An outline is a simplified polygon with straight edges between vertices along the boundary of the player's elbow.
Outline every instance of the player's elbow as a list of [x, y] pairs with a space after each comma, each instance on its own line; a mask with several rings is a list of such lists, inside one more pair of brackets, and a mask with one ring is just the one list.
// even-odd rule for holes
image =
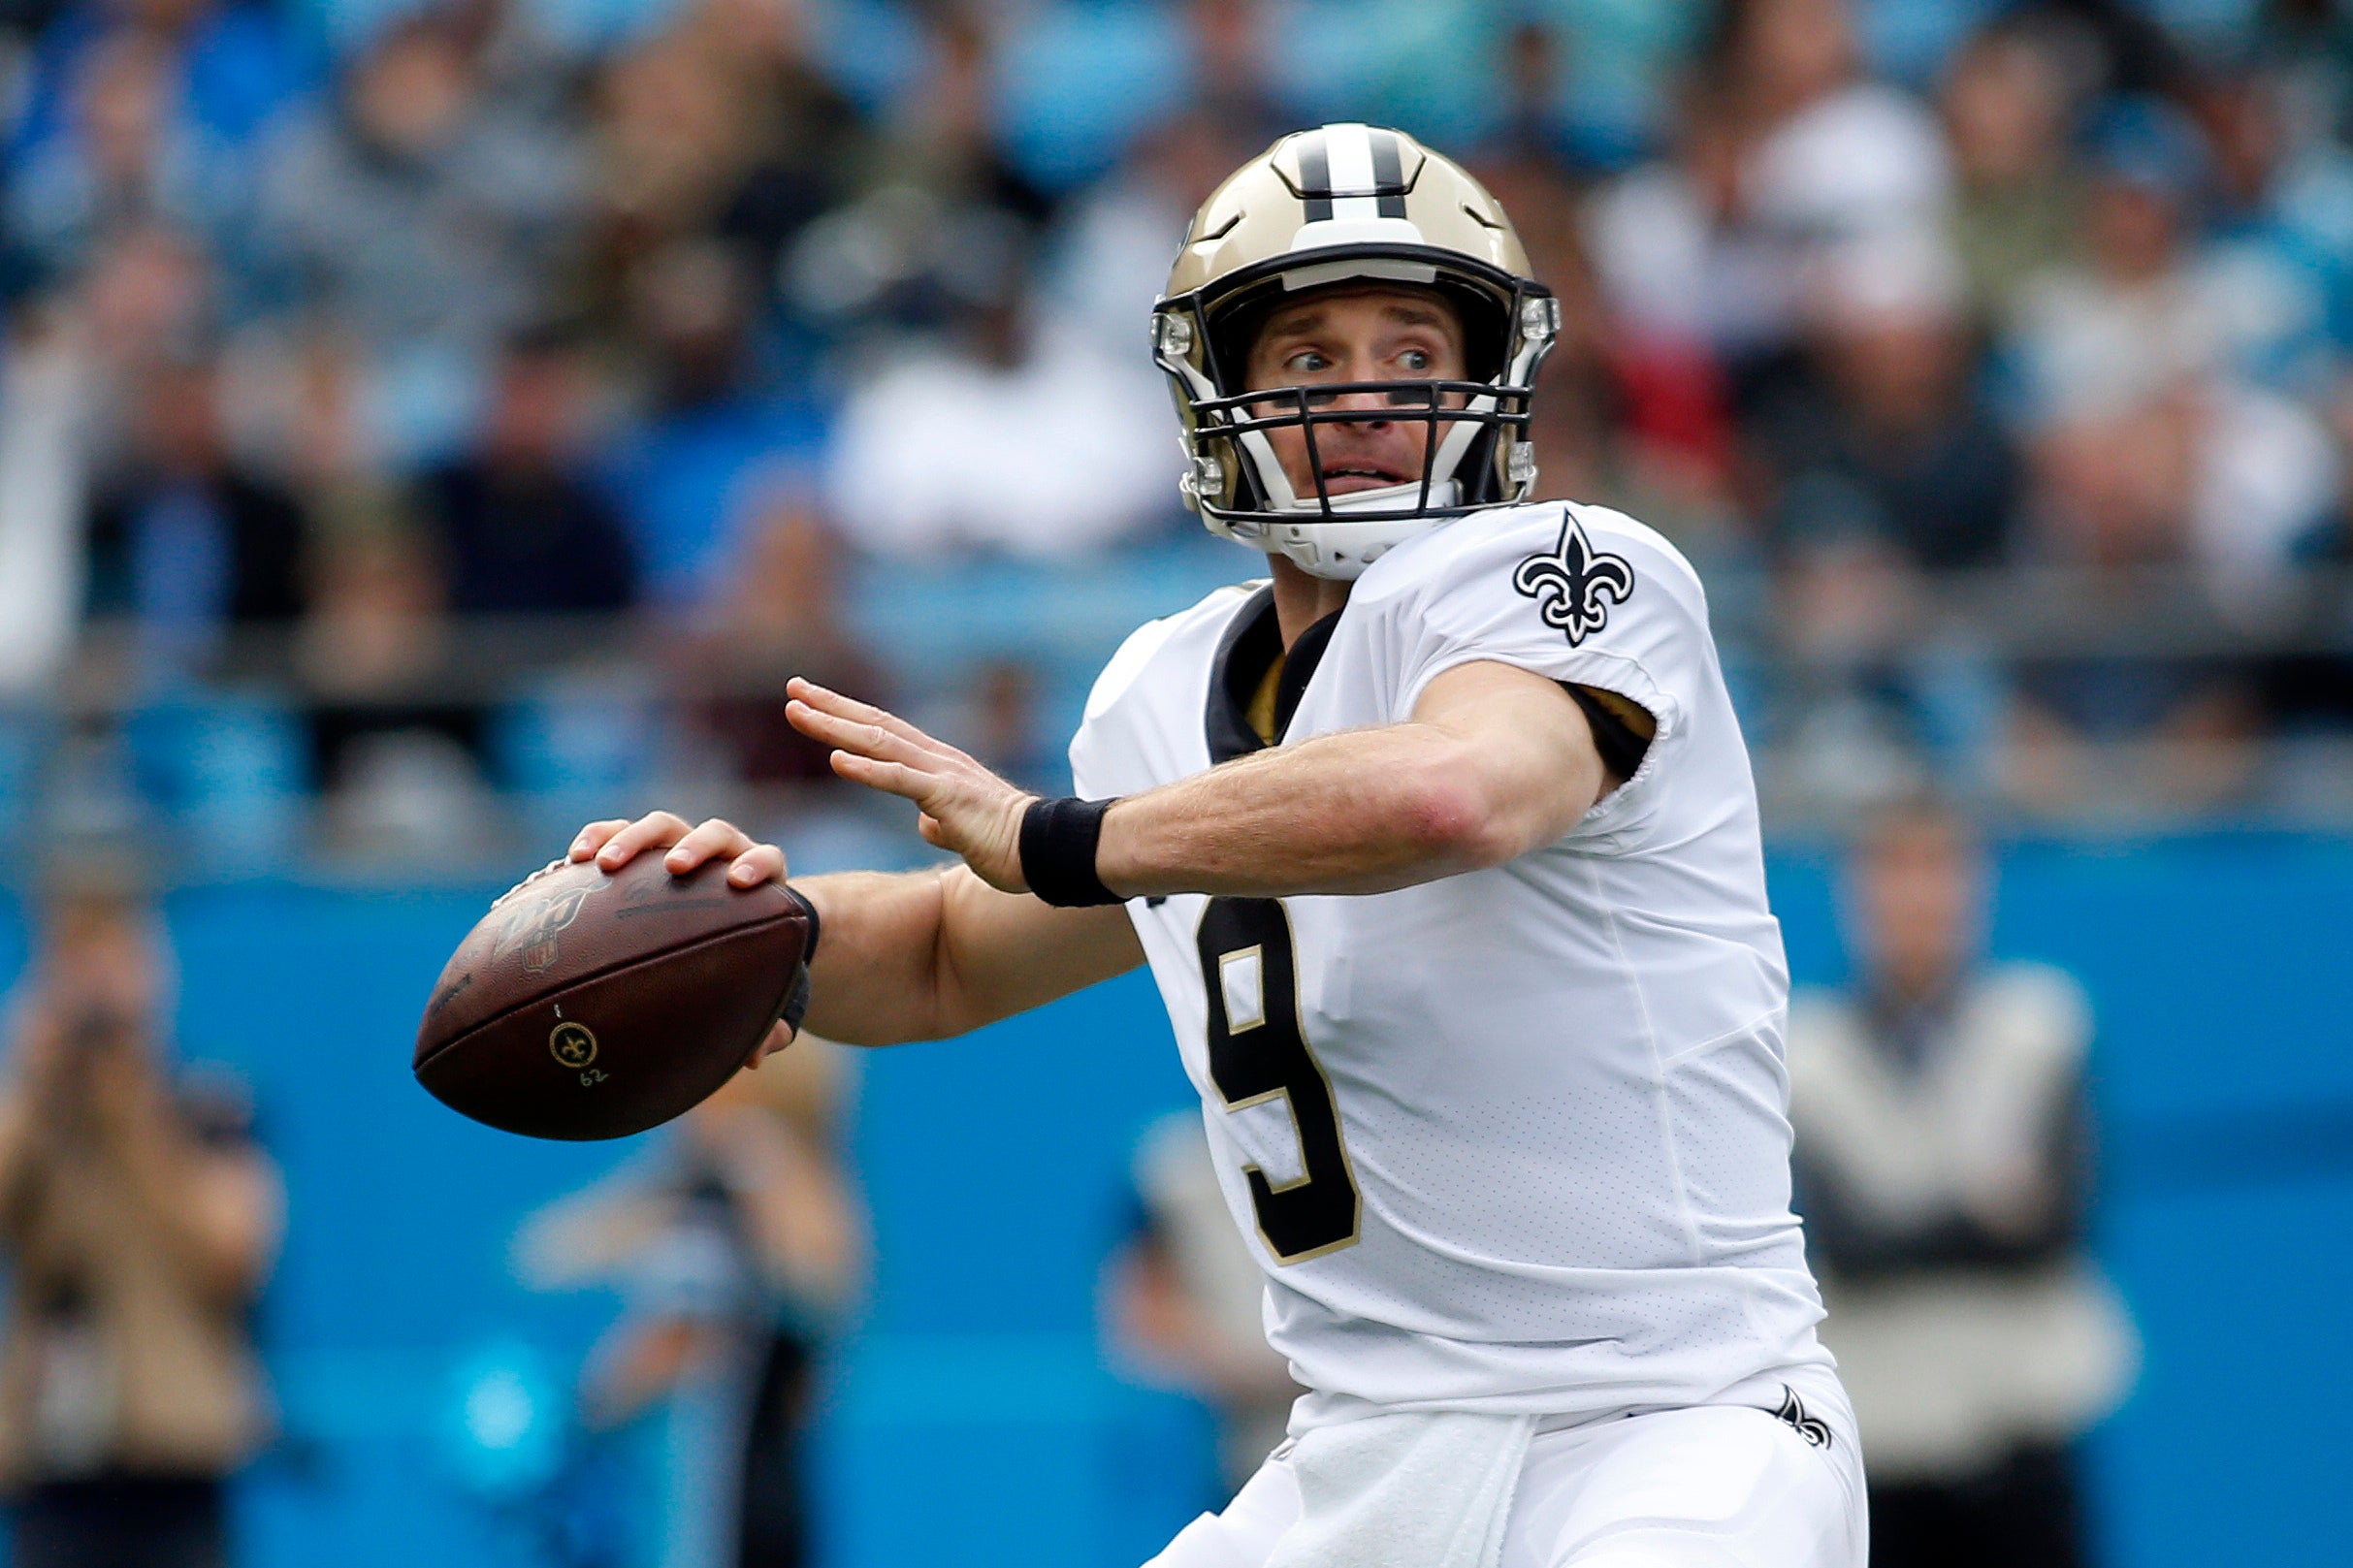
[[1400, 798], [1395, 820], [1414, 859], [1458, 870], [1482, 869], [1510, 860], [1522, 848], [1477, 769], [1452, 750], [1433, 756], [1399, 779]]

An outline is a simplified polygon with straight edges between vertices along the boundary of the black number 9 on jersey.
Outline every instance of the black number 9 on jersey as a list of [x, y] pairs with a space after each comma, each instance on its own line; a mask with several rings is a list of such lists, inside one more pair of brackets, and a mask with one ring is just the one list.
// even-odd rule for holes
[[1299, 1012], [1293, 938], [1287, 911], [1277, 899], [1211, 897], [1196, 934], [1208, 1001], [1208, 1057], [1210, 1076], [1230, 1111], [1282, 1098], [1287, 1100], [1302, 1154], [1303, 1175], [1276, 1186], [1256, 1165], [1245, 1168], [1261, 1236], [1279, 1262], [1289, 1264], [1339, 1249], [1358, 1240], [1359, 1200], [1328, 1079], [1305, 1039]]

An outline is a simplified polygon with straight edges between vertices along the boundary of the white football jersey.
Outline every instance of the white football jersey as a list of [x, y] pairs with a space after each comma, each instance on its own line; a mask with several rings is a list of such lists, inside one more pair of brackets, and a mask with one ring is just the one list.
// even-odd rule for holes
[[[1295, 646], [1282, 685], [1294, 696], [1282, 742], [1405, 720], [1432, 678], [1467, 661], [1495, 660], [1632, 699], [1658, 720], [1640, 768], [1563, 839], [1500, 866], [1378, 895], [1249, 899], [1181, 895], [1128, 904], [1198, 1091], [1227, 1201], [1268, 1278], [1268, 1335], [1310, 1391], [1299, 1422], [1343, 1419], [1363, 1407], [1478, 1409], [1577, 1419], [1622, 1410], [1736, 1400], [1773, 1405], [1785, 1377], [1840, 1404], [1813, 1329], [1821, 1313], [1789, 1200], [1783, 946], [1765, 893], [1753, 781], [1692, 569], [1660, 535], [1617, 512], [1549, 503], [1474, 513], [1400, 545], [1364, 572], [1343, 611]], [[1241, 715], [1277, 634], [1268, 587], [1230, 588], [1133, 634], [1099, 678], [1071, 752], [1078, 790], [1090, 798], [1136, 794], [1259, 747]]]

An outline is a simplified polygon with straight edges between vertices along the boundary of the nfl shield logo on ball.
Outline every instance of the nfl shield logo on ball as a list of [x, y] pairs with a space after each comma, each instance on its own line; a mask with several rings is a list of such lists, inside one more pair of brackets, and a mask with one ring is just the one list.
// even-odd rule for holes
[[498, 955], [521, 948], [527, 973], [541, 973], [554, 964], [559, 954], [558, 935], [576, 919], [591, 888], [572, 888], [526, 905], [509, 915], [496, 947]]
[[575, 1022], [566, 1021], [559, 1024], [551, 1032], [549, 1042], [551, 1052], [559, 1063], [568, 1069], [578, 1070], [588, 1067], [597, 1056], [597, 1043], [594, 1033], [586, 1027]]

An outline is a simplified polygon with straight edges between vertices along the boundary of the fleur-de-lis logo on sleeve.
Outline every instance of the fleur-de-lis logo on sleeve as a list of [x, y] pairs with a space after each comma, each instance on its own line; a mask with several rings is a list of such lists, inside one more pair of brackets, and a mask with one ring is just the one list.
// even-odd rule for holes
[[1634, 579], [1629, 563], [1623, 557], [1594, 550], [1573, 511], [1564, 511], [1562, 535], [1553, 552], [1524, 559], [1513, 574], [1513, 586], [1521, 593], [1537, 600], [1544, 623], [1563, 631], [1572, 647], [1607, 625], [1610, 603], [1623, 603], [1633, 591]]
[[1808, 1412], [1794, 1391], [1784, 1384], [1784, 1401], [1771, 1414], [1791, 1426], [1808, 1445], [1822, 1449], [1830, 1448], [1833, 1438], [1832, 1430], [1825, 1422]]

